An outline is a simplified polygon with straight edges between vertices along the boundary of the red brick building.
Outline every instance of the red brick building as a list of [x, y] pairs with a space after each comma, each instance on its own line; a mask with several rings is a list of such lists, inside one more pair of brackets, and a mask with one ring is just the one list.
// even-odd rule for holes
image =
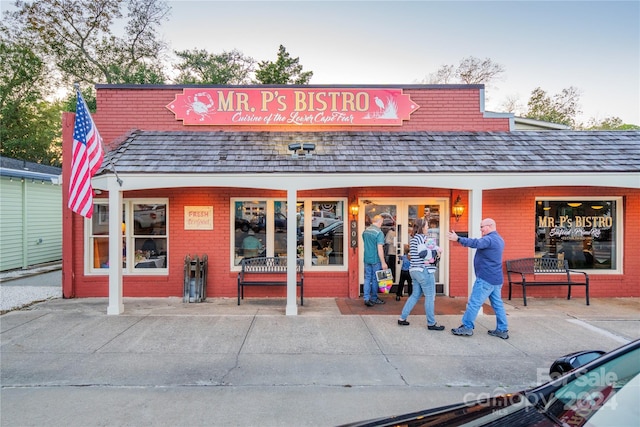
[[[478, 238], [481, 218], [492, 217], [506, 242], [505, 259], [544, 256], [568, 259], [571, 268], [589, 272], [591, 297], [640, 296], [638, 252], [640, 245], [640, 132], [517, 131], [512, 114], [484, 112], [483, 85], [403, 86], [271, 86], [217, 87], [98, 85], [95, 121], [109, 151], [94, 181], [94, 217], [89, 220], [64, 210], [63, 292], [65, 297], [109, 296], [109, 314], [123, 312], [122, 296], [183, 296], [184, 255], [208, 254], [207, 297], [236, 297], [239, 262], [244, 256], [298, 256], [305, 261], [305, 297], [359, 297], [363, 280], [360, 234], [374, 214], [384, 214], [383, 231], [395, 231], [391, 253], [401, 254], [415, 218], [429, 218], [444, 253], [437, 276], [438, 293], [465, 298], [473, 281], [472, 252], [446, 240], [446, 233], [452, 229]], [[287, 314], [297, 314], [294, 284], [287, 287], [247, 288], [247, 296], [287, 296]], [[74, 115], [63, 116], [64, 155], [70, 159]], [[563, 297], [565, 287], [537, 287], [527, 292], [532, 297]], [[582, 298], [585, 288], [577, 288], [573, 295]], [[455, 218], [454, 205], [464, 208]]]

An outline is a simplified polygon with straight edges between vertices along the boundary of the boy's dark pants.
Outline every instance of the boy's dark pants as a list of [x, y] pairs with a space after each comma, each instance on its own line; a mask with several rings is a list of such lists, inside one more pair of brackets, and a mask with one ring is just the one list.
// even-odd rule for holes
[[407, 288], [408, 294], [409, 296], [412, 292], [412, 280], [410, 275], [409, 270], [401, 270], [401, 272], [396, 294], [399, 297], [403, 295], [403, 290], [405, 281], [406, 281], [408, 286]]

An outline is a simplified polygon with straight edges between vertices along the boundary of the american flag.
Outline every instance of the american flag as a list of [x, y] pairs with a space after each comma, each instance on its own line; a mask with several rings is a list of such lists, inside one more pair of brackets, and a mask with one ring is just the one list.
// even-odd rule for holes
[[93, 211], [93, 190], [91, 184], [91, 180], [101, 165], [104, 155], [102, 140], [90, 114], [87, 106], [78, 89], [75, 121], [74, 125], [71, 176], [69, 183], [69, 197], [68, 206], [72, 211], [91, 219]]

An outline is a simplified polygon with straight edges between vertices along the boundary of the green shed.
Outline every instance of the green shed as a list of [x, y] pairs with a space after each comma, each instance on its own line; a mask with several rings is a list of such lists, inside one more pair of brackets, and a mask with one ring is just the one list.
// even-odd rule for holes
[[25, 269], [31, 266], [62, 260], [62, 189], [61, 168], [0, 156], [0, 236], [0, 271], [19, 269]]

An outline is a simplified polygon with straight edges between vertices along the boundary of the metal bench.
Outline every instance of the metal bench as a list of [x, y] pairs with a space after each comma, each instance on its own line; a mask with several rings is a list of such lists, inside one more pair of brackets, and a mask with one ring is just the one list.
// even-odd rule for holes
[[[526, 290], [527, 286], [550, 286], [567, 285], [568, 289], [567, 300], [571, 299], [571, 286], [585, 286], [586, 292], [586, 305], [589, 305], [589, 278], [587, 273], [575, 270], [570, 270], [568, 264], [567, 260], [552, 258], [521, 258], [523, 259], [507, 260], [506, 263], [509, 286], [509, 294], [508, 299], [511, 300], [512, 294], [512, 285], [522, 285], [524, 306], [527, 306], [526, 297]], [[552, 278], [546, 274], [563, 274], [562, 279], [558, 278]], [[580, 274], [582, 280], [576, 282], [573, 275]], [[544, 276], [535, 276], [539, 274], [544, 274]]]
[[[243, 258], [240, 263], [242, 269], [238, 274], [238, 305], [240, 305], [240, 300], [244, 298], [244, 287], [249, 286], [287, 286], [287, 257], [255, 257], [253, 258]], [[304, 260], [296, 259], [296, 286], [300, 288], [300, 299], [301, 305], [304, 305], [303, 300], [304, 269]]]

